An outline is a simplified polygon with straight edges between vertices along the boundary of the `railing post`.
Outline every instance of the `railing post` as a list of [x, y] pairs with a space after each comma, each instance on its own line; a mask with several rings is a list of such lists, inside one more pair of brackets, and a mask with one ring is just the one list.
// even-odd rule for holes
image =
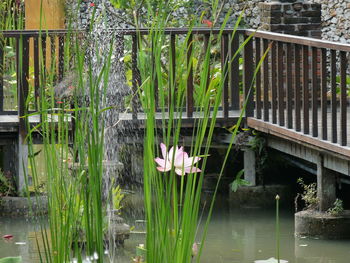
[[223, 80], [222, 94], [222, 98], [223, 116], [226, 120], [228, 117], [228, 104], [229, 96], [228, 91], [229, 93], [228, 87], [229, 83], [228, 68], [229, 62], [228, 51], [229, 39], [227, 34], [223, 34], [221, 38], [221, 68]]
[[132, 105], [132, 119], [135, 120], [137, 119], [137, 106], [138, 108], [137, 101], [137, 92], [138, 88], [141, 84], [140, 75], [138, 71], [137, 64], [137, 57], [138, 45], [137, 41], [138, 39], [136, 33], [132, 36], [132, 90], [133, 94]]
[[188, 73], [187, 82], [187, 101], [186, 99], [187, 105], [186, 103], [187, 117], [192, 119], [193, 115], [193, 111], [194, 107], [193, 102], [193, 63], [192, 55], [193, 51], [193, 35], [191, 34], [188, 39], [187, 46], [187, 75]]
[[29, 38], [25, 36], [19, 36], [16, 40], [16, 56], [17, 76], [18, 90], [17, 88], [18, 96], [18, 115], [19, 119], [18, 138], [17, 157], [18, 155], [17, 164], [17, 172], [18, 176], [17, 181], [18, 190], [20, 194], [24, 194], [25, 184], [25, 176], [27, 176], [28, 166], [28, 147], [26, 144], [25, 139], [27, 134], [26, 123], [26, 118], [24, 118], [27, 112], [27, 107], [26, 102], [28, 95], [29, 64]]
[[239, 110], [240, 108], [240, 95], [239, 86], [240, 80], [239, 71], [240, 73], [239, 66], [239, 53], [235, 58], [236, 53], [239, 48], [239, 35], [237, 32], [231, 37], [230, 58], [231, 62], [230, 69], [230, 78], [231, 100], [231, 106], [233, 110]]
[[[244, 82], [244, 100], [246, 103], [246, 107], [245, 111], [246, 113], [246, 117], [250, 117], [254, 116], [254, 104], [253, 97], [254, 93], [253, 84], [254, 73], [253, 60], [253, 42], [251, 38], [245, 45], [244, 48], [244, 59], [243, 63], [244, 68], [243, 72]], [[249, 38], [245, 35], [245, 39]]]
[[346, 55], [347, 55], [346, 52], [341, 51], [340, 54], [340, 142], [341, 146], [346, 146], [347, 144], [347, 85], [346, 81], [347, 76], [348, 62]]
[[176, 36], [175, 34], [171, 34], [170, 39], [170, 54], [169, 73], [169, 80], [170, 86], [169, 84], [168, 105], [168, 111], [171, 112], [171, 107], [174, 106], [175, 106], [175, 98], [176, 74]]
[[4, 100], [4, 92], [3, 88], [4, 88], [3, 84], [3, 80], [4, 64], [4, 44], [5, 44], [4, 40], [0, 37], [0, 111], [1, 113], [4, 109], [4, 104], [3, 106]]
[[39, 41], [38, 37], [34, 37], [34, 90], [35, 104], [36, 110], [39, 110], [39, 106], [41, 93], [40, 88], [40, 78], [39, 67], [40, 69], [39, 60]]
[[65, 57], [64, 50], [65, 47], [63, 46], [65, 45], [64, 41], [64, 37], [63, 35], [59, 35], [58, 39], [59, 49], [58, 47], [59, 52], [58, 57], [58, 82], [61, 82], [63, 78], [64, 72], [64, 61]]

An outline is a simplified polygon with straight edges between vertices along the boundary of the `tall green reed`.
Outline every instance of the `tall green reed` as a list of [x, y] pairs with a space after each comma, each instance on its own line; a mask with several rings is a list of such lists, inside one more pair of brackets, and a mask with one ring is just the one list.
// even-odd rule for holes
[[[27, 120], [28, 134], [27, 138], [29, 147], [31, 172], [33, 179], [34, 188], [38, 181], [37, 161], [34, 154], [35, 151], [33, 137], [39, 134], [43, 141], [43, 151], [45, 162], [45, 171], [47, 176], [48, 218], [48, 224], [46, 224], [44, 215], [41, 219], [40, 231], [37, 235], [37, 240], [41, 262], [68, 262], [74, 257], [81, 263], [84, 256], [97, 255], [96, 262], [103, 262], [105, 241], [105, 235], [104, 231], [106, 211], [102, 198], [102, 186], [104, 148], [104, 130], [103, 115], [106, 111], [102, 107], [108, 83], [112, 52], [113, 42], [110, 43], [110, 50], [101, 56], [98, 47], [91, 42], [90, 32], [74, 32], [70, 27], [65, 39], [64, 66], [65, 72], [74, 71], [76, 76], [73, 99], [57, 98], [53, 88], [47, 91], [46, 87], [52, 87], [56, 86], [57, 72], [56, 63], [53, 57], [51, 65], [45, 65], [43, 59], [40, 60], [40, 70], [41, 74], [40, 89], [39, 112], [26, 115], [27, 119], [34, 115], [40, 115], [41, 120], [39, 124], [33, 127]], [[93, 68], [91, 55], [103, 61], [103, 66], [99, 69]], [[40, 57], [43, 58], [44, 47], [40, 45]], [[43, 30], [41, 37], [49, 32]], [[94, 28], [92, 23], [90, 29]], [[89, 98], [88, 102], [84, 98]]]
[[[166, 9], [167, 3], [161, 2], [156, 6], [147, 0], [149, 17], [152, 22], [146, 41], [141, 41], [144, 36], [139, 35], [139, 46], [138, 61], [141, 77], [144, 81], [141, 88], [140, 97], [143, 107], [147, 115], [144, 148], [144, 195], [147, 225], [146, 247], [147, 253], [147, 262], [191, 262], [193, 254], [192, 247], [198, 238], [197, 231], [199, 218], [201, 193], [206, 164], [222, 96], [224, 81], [224, 73], [216, 89], [214, 99], [208, 88], [212, 83], [212, 78], [208, 79], [207, 75], [211, 66], [211, 58], [210, 49], [215, 35], [210, 34], [209, 43], [199, 72], [200, 80], [196, 87], [197, 97], [197, 106], [195, 110], [203, 117], [195, 120], [190, 148], [190, 155], [203, 157], [200, 174], [194, 173], [179, 177], [175, 174], [174, 169], [167, 173], [158, 172], [155, 165], [154, 158], [160, 156], [158, 142], [164, 142], [168, 147], [181, 144], [180, 134], [183, 124], [181, 112], [186, 99], [187, 83], [192, 66], [188, 66], [188, 48], [196, 44], [192, 39], [192, 28], [182, 39], [178, 38], [175, 58], [169, 53], [168, 61], [169, 69], [169, 77], [165, 80], [162, 63], [164, 59], [163, 50], [168, 44], [164, 30], [167, 24], [168, 14], [161, 12]], [[210, 206], [209, 215], [205, 225], [196, 261], [199, 262], [218, 187], [218, 183]], [[243, 110], [232, 135], [231, 141], [220, 172], [220, 179], [223, 173], [234, 139], [242, 120], [246, 102], [244, 104]], [[161, 112], [162, 118], [160, 127], [156, 125], [156, 111], [157, 107]], [[220, 39], [230, 13], [227, 13], [217, 38]], [[243, 43], [234, 56], [234, 59], [252, 37], [251, 35]], [[232, 61], [226, 59], [222, 70], [228, 74], [226, 70]], [[240, 16], [233, 31], [233, 35], [235, 34], [242, 16]], [[217, 1], [212, 2], [215, 15], [218, 5]], [[189, 61], [193, 61], [195, 55], [192, 51]], [[174, 70], [173, 59], [178, 65]], [[154, 101], [158, 90], [158, 101]], [[217, 20], [213, 16], [213, 21]], [[150, 44], [145, 46], [145, 42]]]

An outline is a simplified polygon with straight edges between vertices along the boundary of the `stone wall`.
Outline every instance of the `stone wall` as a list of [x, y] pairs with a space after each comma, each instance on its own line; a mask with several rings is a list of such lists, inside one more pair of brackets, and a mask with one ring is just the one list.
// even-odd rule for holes
[[322, 24], [322, 38], [328, 40], [335, 41], [343, 43], [350, 43], [350, 0], [312, 0], [322, 5], [322, 12], [321, 16]]
[[[108, 15], [106, 16], [109, 21], [108, 22], [112, 27], [121, 28], [132, 28], [133, 25], [128, 16], [123, 10], [115, 10], [108, 0], [83, 0], [77, 13], [78, 6], [76, 0], [66, 0], [66, 12], [68, 17], [71, 17], [77, 27], [84, 28], [88, 27], [93, 9], [97, 9], [96, 15], [98, 16], [102, 14], [102, 4], [106, 7], [105, 11]], [[242, 25], [251, 28], [258, 28], [260, 24], [260, 12], [258, 4], [264, 0], [222, 0], [220, 3], [218, 8], [221, 14], [218, 19], [218, 24], [221, 24], [224, 20], [226, 13], [231, 9], [232, 14], [229, 19], [228, 26], [233, 26], [243, 10], [243, 16]], [[180, 6], [173, 10], [172, 14], [173, 18], [170, 23], [170, 26], [186, 26], [187, 21], [193, 16], [196, 16], [193, 18], [200, 18], [203, 11], [207, 14], [203, 17], [206, 18], [211, 14], [209, 6], [204, 0], [194, 0], [184, 4], [184, 6]], [[147, 11], [141, 9], [141, 13]], [[91, 6], [92, 2], [94, 7]]]
[[[327, 40], [336, 41], [344, 43], [350, 43], [350, 0], [310, 0], [305, 2], [321, 4], [322, 9], [321, 16], [322, 38]], [[262, 12], [258, 4], [264, 2], [266, 3], [273, 2], [272, 0], [222, 0], [220, 6], [222, 13], [218, 20], [219, 24], [223, 21], [226, 13], [231, 7], [233, 13], [228, 23], [231, 27], [235, 22], [243, 9], [244, 11], [244, 16], [243, 26], [251, 28], [257, 28], [263, 24], [261, 16]], [[199, 18], [202, 11], [207, 11], [209, 14], [208, 5], [202, 0], [196, 0], [192, 2], [192, 4], [185, 7], [180, 7], [173, 13], [179, 26], [185, 25], [185, 21], [190, 17], [190, 14], [194, 14]], [[90, 5], [93, 1], [97, 7], [102, 3], [108, 3], [108, 0], [86, 0], [82, 2], [78, 19], [81, 27], [86, 27], [92, 14], [92, 9]], [[109, 18], [111, 23], [116, 27], [127, 28], [133, 26], [125, 19], [125, 13], [119, 9]], [[74, 3], [76, 6], [76, 1], [72, 0], [67, 0], [67, 10], [74, 8]], [[296, 1], [296, 3], [301, 1]]]
[[47, 210], [48, 200], [46, 196], [40, 196], [38, 197], [30, 197], [30, 199], [27, 197], [0, 197], [0, 216], [27, 216], [47, 214]]

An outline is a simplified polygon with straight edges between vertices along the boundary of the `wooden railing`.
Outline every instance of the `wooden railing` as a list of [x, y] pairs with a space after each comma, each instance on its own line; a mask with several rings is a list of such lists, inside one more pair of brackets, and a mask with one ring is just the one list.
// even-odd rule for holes
[[[240, 89], [240, 84], [242, 80], [240, 76], [240, 67], [239, 62], [241, 54], [234, 56], [245, 36], [245, 30], [238, 30], [234, 36], [233, 29], [226, 29], [221, 32], [219, 29], [195, 28], [191, 30], [179, 28], [168, 28], [164, 30], [164, 34], [169, 36], [169, 50], [167, 50], [171, 57], [169, 64], [169, 71], [171, 70], [175, 79], [176, 67], [179, 66], [175, 60], [176, 42], [178, 38], [183, 38], [190, 33], [187, 43], [187, 67], [189, 70], [187, 79], [186, 100], [186, 112], [185, 116], [187, 120], [193, 118], [193, 114], [196, 110], [194, 103], [194, 74], [192, 62], [193, 53], [193, 43], [202, 42], [204, 55], [209, 47], [210, 35], [218, 37], [221, 33], [221, 39], [217, 39], [220, 45], [221, 76], [224, 76], [222, 97], [221, 112], [222, 113], [218, 119], [224, 123], [229, 122], [238, 117], [229, 117], [229, 110], [240, 110], [243, 103], [243, 98]], [[133, 86], [133, 91], [137, 90], [138, 83], [141, 82], [138, 72], [137, 65], [137, 58], [138, 36], [150, 34], [148, 29], [140, 29], [139, 31], [131, 30], [124, 30], [120, 32], [126, 36], [132, 36], [132, 44]], [[252, 74], [245, 75], [245, 92], [247, 95], [253, 78]], [[207, 81], [209, 81], [211, 74], [209, 70]], [[251, 65], [245, 64], [248, 69]], [[157, 100], [157, 95], [155, 99]]]
[[[221, 39], [217, 39], [221, 46], [219, 51], [221, 63], [221, 75], [224, 79], [223, 86], [220, 121], [225, 125], [233, 122], [234, 118], [229, 112], [241, 110], [243, 103], [247, 100], [246, 117], [251, 117], [298, 132], [345, 146], [347, 145], [348, 105], [347, 96], [349, 82], [348, 73], [348, 58], [350, 51], [350, 45], [337, 43], [302, 37], [250, 30], [239, 30], [232, 36], [233, 29], [226, 29], [222, 32]], [[45, 60], [46, 51], [41, 57], [38, 52], [40, 40], [43, 48], [47, 47], [46, 42], [50, 38], [51, 50], [51, 57], [56, 59], [58, 64], [58, 81], [63, 77], [64, 38], [67, 31], [25, 31], [3, 32], [4, 39], [9, 38], [14, 38], [16, 42], [18, 89], [19, 96], [18, 113], [3, 111], [3, 87], [1, 67], [0, 68], [0, 114], [17, 114], [21, 117], [25, 111], [25, 99], [28, 95], [28, 86], [30, 47], [33, 47], [34, 84], [36, 96], [40, 87], [40, 61]], [[187, 79], [185, 118], [190, 121], [196, 118], [195, 111], [194, 94], [195, 90], [193, 69], [191, 65], [192, 61], [193, 42], [202, 41], [204, 52], [209, 46], [210, 35], [219, 35], [220, 29], [194, 28], [191, 32], [187, 44], [187, 65], [190, 69]], [[135, 93], [142, 81], [137, 67], [138, 45], [138, 37], [150, 33], [146, 28], [139, 30], [126, 30], [118, 31], [118, 35], [131, 39], [132, 69], [132, 86]], [[170, 67], [174, 76], [178, 65], [175, 56], [177, 39], [183, 38], [189, 33], [188, 29], [180, 29], [170, 28], [163, 31], [169, 38], [168, 53], [172, 57]], [[244, 41], [253, 34], [253, 38], [244, 46], [242, 53], [233, 59], [234, 55]], [[259, 62], [263, 55], [269, 49], [269, 53], [258, 70]], [[0, 47], [0, 65], [4, 65], [3, 51]], [[135, 111], [132, 118], [137, 119], [137, 115]], [[56, 48], [57, 40], [59, 44], [57, 53]], [[208, 71], [208, 79], [212, 77]], [[29, 45], [32, 38], [33, 45]], [[244, 61], [241, 66], [239, 61]]]
[[[67, 33], [65, 30], [50, 30], [46, 31], [28, 30], [20, 31], [0, 31], [0, 115], [14, 115], [23, 116], [29, 112], [27, 100], [29, 93], [29, 84], [31, 80], [34, 88], [34, 94], [30, 94], [33, 96], [34, 111], [38, 110], [38, 103], [41, 92], [40, 89], [45, 87], [43, 76], [46, 69], [50, 67], [47, 62], [47, 46], [50, 51], [49, 57], [50, 63], [56, 64], [55, 69], [58, 82], [62, 79], [64, 71], [64, 44]], [[8, 61], [6, 58], [5, 47], [10, 46], [15, 51], [15, 70], [17, 82], [17, 98], [13, 98], [17, 103], [17, 105], [11, 105], [11, 110], [4, 109], [4, 75]], [[25, 122], [24, 118], [19, 118], [19, 130], [24, 136], [25, 130]], [[33, 72], [30, 73], [30, 66]], [[16, 108], [18, 110], [12, 110]]]
[[[259, 58], [262, 44], [264, 49], [271, 43], [270, 55], [265, 59], [256, 79], [255, 99], [250, 99], [250, 105], [255, 101], [255, 118], [272, 123], [323, 140], [327, 140], [344, 146], [348, 146], [347, 127], [349, 123], [347, 111], [349, 110], [348, 95], [350, 84], [348, 61], [350, 50], [350, 45], [308, 38], [279, 34], [246, 30], [247, 35], [254, 34], [254, 40], [248, 45], [249, 53], [253, 53], [255, 58]], [[246, 63], [253, 64], [252, 56]], [[253, 116], [252, 111], [248, 116]]]

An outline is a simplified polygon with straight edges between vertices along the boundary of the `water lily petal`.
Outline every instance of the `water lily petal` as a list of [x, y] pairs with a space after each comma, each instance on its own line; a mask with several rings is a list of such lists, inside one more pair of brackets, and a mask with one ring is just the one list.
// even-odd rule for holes
[[183, 152], [182, 153], [177, 155], [175, 160], [174, 161], [174, 166], [180, 169], [182, 169], [183, 168], [184, 160], [186, 157], [185, 158], [186, 154], [188, 159], [188, 157], [187, 153]]
[[185, 173], [182, 169], [178, 168], [175, 168], [175, 173], [181, 176], [183, 176]]
[[198, 162], [201, 158], [199, 157], [189, 157], [188, 159], [188, 157], [184, 159], [184, 166], [187, 167], [193, 166], [194, 164]]
[[171, 168], [169, 164], [169, 167], [157, 167], [157, 170], [161, 172], [166, 172], [170, 170]]
[[166, 145], [163, 143], [160, 144], [160, 145], [162, 153], [163, 158], [166, 159], [168, 158], [167, 153]]
[[166, 163], [166, 161], [165, 160], [158, 157], [154, 159], [157, 164], [162, 167], [165, 167]]
[[185, 173], [194, 173], [201, 172], [201, 170], [199, 168], [195, 167], [186, 167], [184, 170]]
[[172, 146], [170, 150], [168, 154], [169, 154], [168, 160], [169, 158], [170, 163], [173, 163], [173, 159], [174, 161], [180, 156], [178, 155], [182, 155], [183, 151], [183, 147], [178, 148], [177, 146]]
[[171, 165], [170, 162], [167, 161], [158, 157], [154, 159], [156, 163], [161, 167], [158, 168], [163, 168], [162, 171], [169, 171], [171, 169]]

